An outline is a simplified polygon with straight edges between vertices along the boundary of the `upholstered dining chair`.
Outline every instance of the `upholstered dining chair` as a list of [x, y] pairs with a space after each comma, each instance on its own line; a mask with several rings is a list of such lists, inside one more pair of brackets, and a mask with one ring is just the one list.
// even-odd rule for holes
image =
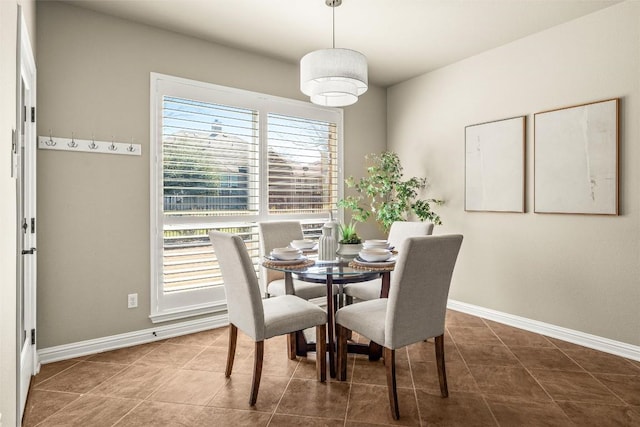
[[460, 247], [463, 239], [462, 235], [444, 235], [440, 236], [409, 237], [399, 249], [399, 254], [391, 281], [388, 298], [380, 298], [346, 306], [337, 311], [335, 320], [338, 337], [338, 379], [346, 380], [347, 353], [347, 333], [354, 331], [382, 346], [386, 371], [388, 392], [392, 417], [397, 420], [400, 416], [397, 397], [395, 367], [395, 350], [435, 336], [435, 350], [441, 394], [444, 398], [448, 396], [444, 352], [444, 331], [446, 308], [451, 279]]
[[215, 231], [211, 231], [209, 235], [222, 275], [227, 301], [228, 318], [230, 323], [228, 353], [225, 375], [228, 379], [231, 375], [237, 342], [237, 334], [238, 328], [255, 341], [255, 354], [252, 386], [249, 402], [253, 407], [257, 399], [261, 376], [264, 351], [264, 340], [279, 335], [290, 335], [296, 331], [316, 326], [317, 343], [316, 366], [318, 381], [326, 381], [326, 347], [325, 340], [327, 316], [325, 311], [317, 305], [292, 295], [285, 295], [262, 300], [258, 280], [244, 241], [237, 235]]
[[[258, 223], [260, 246], [260, 254], [261, 258], [269, 255], [274, 248], [288, 246], [292, 240], [299, 240], [304, 238], [302, 228], [300, 222], [296, 221], [268, 221]], [[263, 288], [270, 296], [278, 296], [286, 294], [284, 273], [261, 267], [261, 277]], [[293, 289], [294, 295], [306, 300], [323, 297], [326, 297], [326, 285], [323, 283], [304, 282], [299, 280], [293, 279]], [[337, 292], [337, 285], [334, 289], [334, 296]]]
[[[434, 223], [424, 222], [402, 221], [397, 221], [391, 224], [387, 241], [398, 250], [408, 237], [431, 235], [434, 227]], [[364, 301], [369, 300], [376, 299], [380, 297], [382, 283], [380, 278], [369, 281], [349, 284], [345, 285], [343, 290], [348, 304], [352, 302], [353, 298]]]

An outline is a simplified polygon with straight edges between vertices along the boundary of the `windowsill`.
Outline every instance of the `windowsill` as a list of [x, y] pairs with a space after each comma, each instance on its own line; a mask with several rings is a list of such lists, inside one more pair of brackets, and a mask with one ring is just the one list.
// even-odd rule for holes
[[182, 319], [202, 315], [216, 313], [226, 312], [227, 308], [226, 301], [219, 301], [203, 306], [188, 307], [174, 310], [168, 310], [158, 313], [152, 313], [149, 317], [153, 323], [158, 323]]

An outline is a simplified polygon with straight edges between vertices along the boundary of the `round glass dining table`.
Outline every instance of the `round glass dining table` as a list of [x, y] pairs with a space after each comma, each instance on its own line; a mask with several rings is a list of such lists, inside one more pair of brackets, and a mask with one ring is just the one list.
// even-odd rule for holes
[[[334, 306], [333, 291], [333, 284], [339, 285], [338, 299], [338, 306], [342, 305], [342, 296], [343, 285], [350, 283], [363, 282], [369, 281], [380, 277], [382, 281], [382, 285], [380, 297], [388, 297], [390, 273], [393, 269], [393, 265], [383, 268], [357, 264], [349, 260], [342, 259], [334, 261], [308, 261], [302, 264], [294, 264], [265, 261], [262, 265], [269, 269], [283, 272], [285, 276], [285, 290], [287, 294], [295, 294], [293, 284], [293, 278], [307, 282], [326, 283], [327, 293], [326, 303], [327, 307], [327, 340], [327, 350], [329, 357], [330, 377], [336, 377], [335, 352], [335, 319], [334, 314], [338, 307]], [[373, 342], [368, 345], [352, 343], [348, 345], [349, 352], [364, 354], [368, 354], [371, 360], [379, 360], [381, 353], [381, 347]], [[315, 343], [307, 343], [303, 333], [299, 330], [296, 341], [296, 350], [298, 355], [306, 355], [306, 351], [315, 351]]]

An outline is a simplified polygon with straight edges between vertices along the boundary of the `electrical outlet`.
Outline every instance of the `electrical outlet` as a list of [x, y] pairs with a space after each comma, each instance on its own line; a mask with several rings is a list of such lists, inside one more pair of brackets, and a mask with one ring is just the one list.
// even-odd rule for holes
[[138, 294], [136, 293], [132, 294], [128, 294], [128, 308], [136, 308], [138, 305]]

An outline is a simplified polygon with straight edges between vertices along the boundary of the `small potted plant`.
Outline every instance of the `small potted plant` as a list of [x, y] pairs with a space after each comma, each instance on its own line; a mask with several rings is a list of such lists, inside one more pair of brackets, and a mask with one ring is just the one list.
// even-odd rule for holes
[[353, 258], [358, 255], [358, 254], [362, 248], [362, 242], [356, 231], [356, 224], [353, 220], [348, 224], [341, 224], [339, 227], [339, 237], [337, 255], [343, 258]]

